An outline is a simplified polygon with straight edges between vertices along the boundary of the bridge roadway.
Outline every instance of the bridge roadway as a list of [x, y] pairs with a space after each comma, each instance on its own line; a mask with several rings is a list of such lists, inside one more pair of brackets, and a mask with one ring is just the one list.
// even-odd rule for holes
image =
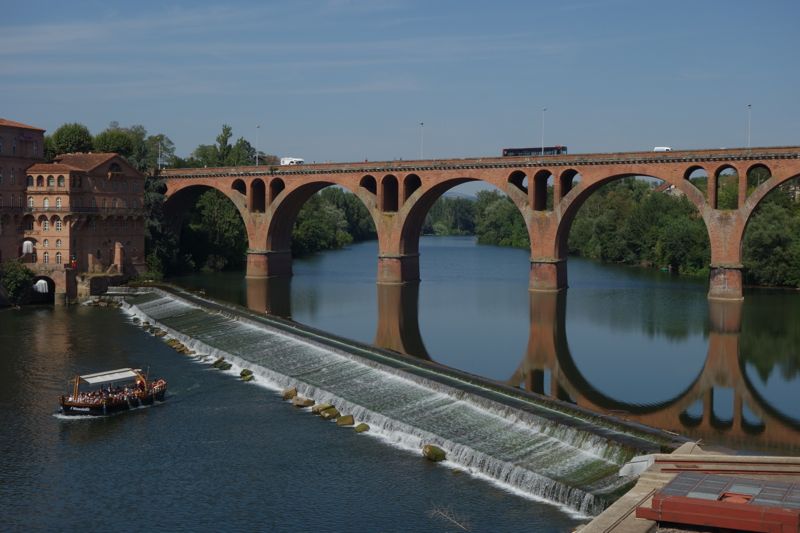
[[[338, 185], [355, 194], [367, 208], [375, 224], [379, 247], [377, 283], [394, 284], [419, 280], [419, 237], [425, 217], [436, 200], [449, 189], [466, 182], [483, 181], [506, 193], [521, 212], [531, 240], [529, 289], [533, 291], [559, 291], [567, 287], [567, 242], [570, 226], [581, 205], [602, 185], [624, 177], [647, 176], [661, 180], [686, 197], [696, 207], [707, 228], [711, 249], [709, 299], [742, 299], [742, 243], [746, 226], [759, 202], [773, 189], [800, 175], [800, 147], [760, 147], [762, 148], [592, 154], [528, 157], [498, 157], [461, 159], [317, 164], [296, 166], [259, 166], [165, 170], [160, 173], [166, 185], [166, 208], [176, 226], [199, 194], [210, 187], [219, 190], [233, 202], [243, 218], [248, 236], [247, 276], [253, 278], [291, 275], [291, 233], [298, 211], [312, 195], [328, 186]], [[721, 174], [738, 174], [737, 209], [718, 209], [718, 193]], [[748, 192], [748, 175], [758, 168], [770, 177]], [[702, 175], [708, 178], [703, 191], [690, 180]], [[547, 206], [548, 184], [553, 186], [553, 206]]]

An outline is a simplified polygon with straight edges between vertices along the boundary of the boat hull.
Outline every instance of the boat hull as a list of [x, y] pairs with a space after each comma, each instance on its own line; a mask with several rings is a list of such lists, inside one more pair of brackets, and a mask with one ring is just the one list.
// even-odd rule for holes
[[166, 387], [150, 394], [131, 398], [126, 401], [107, 401], [96, 403], [87, 403], [70, 401], [63, 397], [60, 402], [60, 414], [68, 416], [106, 416], [142, 407], [151, 405], [156, 401], [161, 402], [165, 400]]

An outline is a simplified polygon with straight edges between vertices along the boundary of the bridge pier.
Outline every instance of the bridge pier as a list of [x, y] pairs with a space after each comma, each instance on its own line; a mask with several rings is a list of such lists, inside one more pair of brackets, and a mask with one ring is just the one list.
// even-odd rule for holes
[[710, 269], [709, 278], [709, 288], [708, 299], [731, 300], [743, 300], [743, 282], [742, 265], [712, 265]]
[[263, 278], [279, 276], [292, 276], [292, 258], [290, 250], [280, 250], [276, 251], [266, 250], [247, 250], [246, 278]]
[[532, 259], [531, 262], [529, 280], [529, 290], [540, 292], [557, 292], [567, 288], [567, 264], [565, 259]]
[[399, 255], [381, 254], [378, 259], [378, 267], [377, 284], [399, 284], [409, 282], [415, 282], [420, 280], [419, 259], [419, 253], [415, 254], [403, 254]]

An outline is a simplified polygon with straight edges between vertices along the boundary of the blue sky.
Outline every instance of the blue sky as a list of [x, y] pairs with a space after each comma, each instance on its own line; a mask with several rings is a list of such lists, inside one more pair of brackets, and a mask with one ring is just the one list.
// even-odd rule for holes
[[111, 122], [144, 125], [150, 133], [164, 133], [174, 141], [179, 155], [187, 156], [199, 143], [212, 143], [224, 122], [267, 153], [319, 162], [418, 158], [421, 146], [420, 122], [424, 122], [424, 157], [435, 158], [498, 155], [504, 146], [539, 146], [545, 106], [545, 144], [566, 144], [572, 152], [648, 150], [659, 144], [685, 149], [744, 146], [747, 132], [747, 104], [752, 104], [752, 145], [800, 145], [800, 61], [797, 28], [800, 18], [800, 2], [588, 0], [529, 1], [381, 0], [302, 0], [289, 2], [115, 1], [49, 2], [30, 0], [4, 5], [0, 28], [0, 116], [54, 130], [64, 122], [81, 121], [97, 134]]

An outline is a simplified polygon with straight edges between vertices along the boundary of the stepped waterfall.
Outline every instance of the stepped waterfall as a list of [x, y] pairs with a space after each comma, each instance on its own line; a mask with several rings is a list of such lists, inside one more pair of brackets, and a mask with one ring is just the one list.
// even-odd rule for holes
[[432, 443], [447, 451], [446, 465], [464, 470], [526, 496], [549, 501], [583, 515], [596, 515], [631, 485], [632, 478], [618, 476], [619, 468], [633, 456], [658, 450], [669, 438], [618, 425], [610, 419], [582, 417], [579, 410], [560, 409], [554, 400], [529, 398], [524, 401], [505, 396], [499, 385], [483, 387], [474, 380], [460, 379], [456, 372], [439, 371], [431, 365], [340, 339], [328, 340], [324, 334], [286, 321], [275, 321], [240, 308], [177, 291], [152, 288], [119, 290], [125, 312], [162, 329], [209, 362], [223, 357], [237, 368], [251, 368], [258, 384], [277, 390], [295, 386], [300, 395], [331, 404], [372, 428], [368, 434], [417, 453], [424, 444]]

